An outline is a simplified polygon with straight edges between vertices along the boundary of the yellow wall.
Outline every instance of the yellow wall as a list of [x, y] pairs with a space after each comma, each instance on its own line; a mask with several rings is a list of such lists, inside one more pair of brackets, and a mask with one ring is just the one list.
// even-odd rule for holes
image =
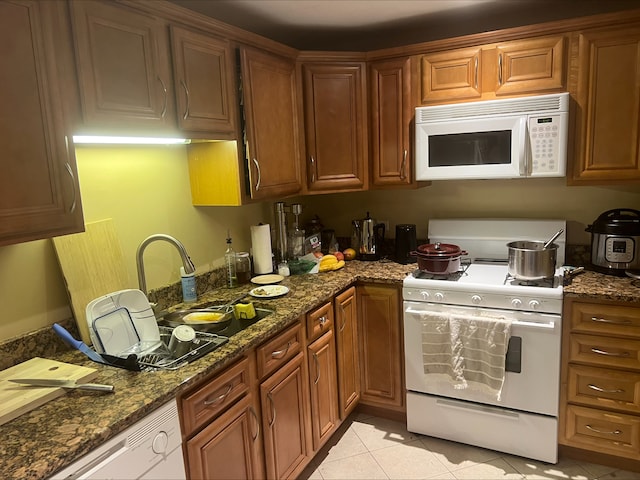
[[[99, 147], [77, 146], [76, 151], [85, 223], [112, 217], [120, 240], [131, 288], [138, 287], [135, 257], [137, 247], [142, 240], [153, 233], [164, 233], [174, 236], [184, 244], [199, 273], [221, 265], [226, 245], [226, 233], [229, 228], [237, 251], [250, 251], [250, 225], [271, 221], [271, 204], [263, 203], [240, 207], [192, 207], [185, 146], [141, 147]], [[71, 316], [68, 300], [63, 278], [50, 239], [0, 248], [0, 304], [4, 306], [0, 324], [0, 340], [20, 335]], [[180, 259], [176, 250], [164, 241], [148, 245], [144, 255], [147, 288], [152, 289], [179, 281]]]
[[[250, 225], [272, 221], [273, 201], [242, 207], [194, 207], [191, 202], [185, 146], [159, 147], [77, 147], [77, 155], [83, 205], [86, 223], [112, 217], [118, 232], [132, 288], [137, 288], [135, 254], [138, 244], [151, 233], [165, 233], [175, 236], [184, 244], [200, 272], [222, 264], [227, 227], [231, 230], [236, 250], [250, 250]], [[350, 220], [365, 217], [367, 210], [376, 220], [389, 222], [392, 238], [397, 223], [416, 223], [419, 237], [426, 238], [428, 218], [463, 217], [487, 217], [562, 218], [568, 221], [568, 239], [569, 243], [588, 244], [591, 238], [583, 229], [605, 210], [623, 207], [640, 209], [640, 187], [567, 187], [563, 178], [555, 179], [468, 181], [440, 181], [421, 189], [409, 191], [382, 191], [299, 197], [285, 202], [299, 201], [303, 206], [303, 223], [317, 213], [326, 227], [334, 228], [339, 236], [350, 235]], [[0, 323], [0, 340], [23, 334], [71, 316], [63, 280], [51, 241], [46, 240], [0, 248], [0, 304], [4, 307]], [[153, 289], [179, 280], [180, 257], [167, 243], [156, 243], [146, 248], [145, 259], [148, 288]]]

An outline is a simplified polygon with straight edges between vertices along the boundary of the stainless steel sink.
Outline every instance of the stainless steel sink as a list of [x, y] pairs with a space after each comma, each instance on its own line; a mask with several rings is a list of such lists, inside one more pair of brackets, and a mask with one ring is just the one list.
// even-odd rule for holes
[[[256, 316], [250, 319], [244, 318], [237, 318], [232, 309], [225, 304], [209, 304], [211, 305], [201, 306], [197, 308], [183, 309], [165, 314], [158, 319], [158, 324], [162, 326], [175, 327], [181, 325], [187, 324], [197, 331], [209, 333], [214, 333], [223, 336], [230, 337], [239, 332], [274, 313], [275, 310], [257, 307], [254, 307]], [[197, 312], [216, 312], [223, 313], [223, 317], [214, 322], [200, 323], [186, 323], [183, 318], [188, 314]]]

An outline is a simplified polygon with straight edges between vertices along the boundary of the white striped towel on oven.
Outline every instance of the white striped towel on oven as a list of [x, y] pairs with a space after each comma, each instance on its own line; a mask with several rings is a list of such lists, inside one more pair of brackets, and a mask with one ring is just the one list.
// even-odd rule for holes
[[421, 312], [423, 364], [425, 374], [438, 374], [458, 389], [472, 389], [489, 394], [499, 402], [505, 377], [505, 361], [511, 329], [511, 319], [445, 312]]

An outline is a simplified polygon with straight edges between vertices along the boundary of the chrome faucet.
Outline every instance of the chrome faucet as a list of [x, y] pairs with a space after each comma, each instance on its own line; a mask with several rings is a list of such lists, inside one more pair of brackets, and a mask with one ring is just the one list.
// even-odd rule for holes
[[189, 274], [195, 272], [195, 267], [187, 253], [185, 248], [182, 243], [170, 235], [162, 234], [154, 234], [142, 241], [137, 250], [136, 257], [137, 272], [138, 274], [139, 289], [146, 295], [147, 294], [143, 260], [143, 254], [146, 247], [151, 243], [157, 240], [163, 240], [175, 246], [181, 257], [184, 267], [185, 273]]

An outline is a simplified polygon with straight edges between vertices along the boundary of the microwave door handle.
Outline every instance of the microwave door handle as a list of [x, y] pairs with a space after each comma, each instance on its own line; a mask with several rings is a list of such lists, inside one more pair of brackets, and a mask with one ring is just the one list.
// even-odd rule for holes
[[527, 116], [523, 116], [518, 119], [519, 127], [519, 133], [517, 141], [519, 146], [518, 151], [518, 172], [520, 176], [530, 176], [529, 153], [530, 145], [528, 127], [528, 120]]

